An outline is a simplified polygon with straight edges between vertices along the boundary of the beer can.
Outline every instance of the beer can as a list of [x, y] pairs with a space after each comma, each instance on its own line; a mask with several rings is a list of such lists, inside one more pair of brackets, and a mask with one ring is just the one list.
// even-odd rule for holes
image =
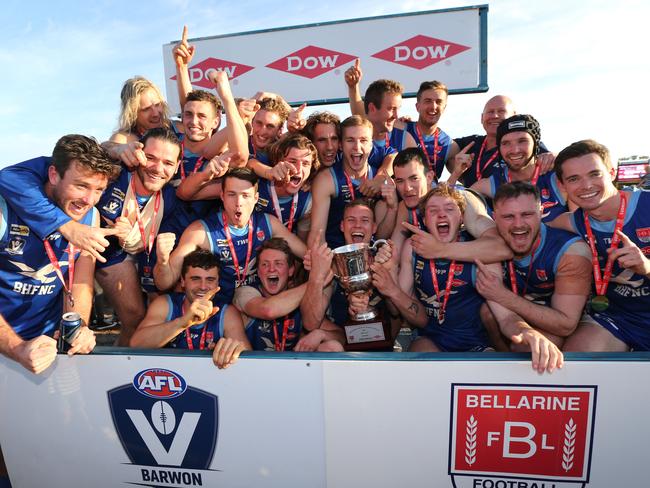
[[63, 314], [59, 328], [59, 336], [57, 344], [57, 348], [58, 352], [66, 352], [69, 350], [72, 343], [80, 331], [81, 323], [81, 318], [78, 312], [70, 312]]

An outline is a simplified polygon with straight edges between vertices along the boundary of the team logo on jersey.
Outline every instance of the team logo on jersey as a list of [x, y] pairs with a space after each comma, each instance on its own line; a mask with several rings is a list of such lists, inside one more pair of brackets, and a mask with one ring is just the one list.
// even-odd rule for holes
[[28, 236], [30, 232], [29, 227], [28, 227], [24, 225], [15, 224], [11, 224], [9, 234], [23, 236]]
[[127, 483], [143, 486], [215, 486], [214, 471], [209, 470], [215, 452], [218, 430], [218, 399], [215, 395], [187, 385], [186, 381], [177, 373], [164, 369], [151, 368], [138, 373], [131, 382], [108, 391], [108, 400], [113, 422], [123, 448], [131, 463]]
[[60, 237], [61, 239], [61, 234], [58, 232], [54, 232], [47, 237], [48, 240], [53, 241], [58, 240]]
[[471, 48], [469, 47], [444, 40], [422, 35], [417, 35], [372, 55], [372, 57], [409, 67], [421, 70], [441, 61], [448, 59]]
[[546, 271], [543, 269], [536, 269], [536, 275], [539, 281], [547, 281], [548, 278], [547, 277]]
[[636, 234], [638, 239], [642, 242], [646, 243], [650, 242], [650, 228], [639, 228], [641, 229], [636, 229]]
[[[214, 84], [209, 77], [212, 72], [221, 71], [226, 72], [229, 80], [236, 78], [254, 69], [254, 67], [235, 62], [217, 58], [209, 57], [189, 68], [189, 75], [191, 84], [197, 86], [208, 89], [214, 89]], [[170, 79], [175, 80], [178, 78], [174, 75]]]
[[101, 208], [106, 212], [111, 214], [115, 214], [120, 206], [121, 205], [121, 201], [117, 199], [111, 199]]
[[262, 211], [268, 206], [269, 202], [269, 200], [259, 197], [256, 206], [256, 211]]
[[315, 46], [309, 45], [299, 50], [289, 54], [267, 65], [266, 67], [311, 79], [315, 78], [357, 58], [357, 56], [347, 54]]
[[455, 276], [457, 276], [461, 275], [464, 269], [464, 265], [462, 264], [458, 264], [458, 262], [455, 266], [454, 273]]
[[10, 241], [7, 244], [5, 250], [8, 254], [13, 255], [21, 255], [23, 254], [26, 243], [25, 239], [18, 237], [12, 237]]
[[546, 199], [550, 198], [550, 191], [546, 188], [542, 188], [540, 192], [541, 193], [541, 197]]
[[596, 400], [597, 386], [492, 385], [488, 384], [452, 384], [452, 407], [450, 427], [449, 471], [454, 487], [488, 488], [513, 486], [530, 488], [555, 487], [583, 487], [589, 482]]

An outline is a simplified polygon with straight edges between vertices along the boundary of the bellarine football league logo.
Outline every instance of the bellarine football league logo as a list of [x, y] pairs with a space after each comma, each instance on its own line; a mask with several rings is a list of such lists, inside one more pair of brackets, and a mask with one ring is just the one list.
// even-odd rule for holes
[[210, 469], [216, 446], [218, 430], [218, 399], [215, 395], [187, 385], [184, 379], [173, 371], [162, 369], [148, 369], [138, 373], [131, 384], [122, 385], [108, 392], [109, 406], [117, 434], [134, 470], [130, 471], [132, 479], [124, 479], [125, 483], [143, 486], [213, 486], [216, 471]]
[[452, 384], [449, 467], [453, 487], [492, 488], [552, 488], [584, 487], [589, 483], [596, 402], [597, 386], [502, 385], [480, 384]]

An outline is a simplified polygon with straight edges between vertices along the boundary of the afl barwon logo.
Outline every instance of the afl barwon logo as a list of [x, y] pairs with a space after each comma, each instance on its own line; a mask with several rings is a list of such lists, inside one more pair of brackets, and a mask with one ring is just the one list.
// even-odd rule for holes
[[449, 471], [454, 488], [539, 488], [584, 487], [589, 483], [597, 388], [593, 386], [503, 385], [481, 384], [452, 384], [449, 465]]
[[217, 472], [210, 469], [216, 446], [218, 429], [218, 398], [214, 395], [188, 385], [182, 376], [170, 370], [153, 368], [139, 372], [130, 384], [123, 385], [108, 392], [108, 400], [115, 429], [130, 463], [125, 463], [124, 483], [142, 486], [208, 486], [219, 480], [212, 479]]

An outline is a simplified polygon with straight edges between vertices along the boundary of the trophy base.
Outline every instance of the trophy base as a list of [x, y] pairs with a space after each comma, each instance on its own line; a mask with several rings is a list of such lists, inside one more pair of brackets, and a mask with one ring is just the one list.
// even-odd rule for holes
[[380, 315], [374, 320], [365, 321], [351, 320], [344, 325], [344, 329], [346, 337], [346, 343], [344, 347], [346, 351], [392, 351], [394, 342], [392, 338], [390, 320]]

